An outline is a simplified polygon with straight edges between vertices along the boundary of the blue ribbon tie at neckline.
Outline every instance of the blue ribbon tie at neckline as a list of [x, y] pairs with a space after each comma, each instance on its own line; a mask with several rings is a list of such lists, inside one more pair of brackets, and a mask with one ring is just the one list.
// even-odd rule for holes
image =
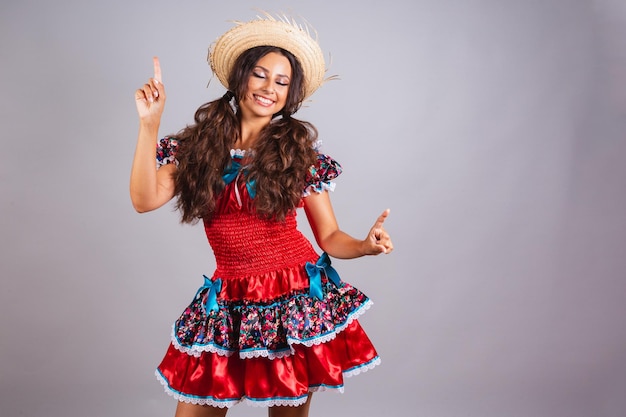
[[337, 288], [341, 282], [338, 272], [331, 266], [331, 261], [327, 253], [324, 252], [315, 264], [307, 262], [305, 266], [309, 280], [310, 287], [309, 294], [312, 298], [316, 298], [320, 300], [323, 298], [321, 275], [322, 270], [327, 277]]
[[[239, 160], [233, 159], [229, 165], [224, 171], [222, 177], [225, 183], [225, 184], [229, 184], [238, 178], [238, 177], [242, 171], [245, 176], [246, 172], [246, 167], [242, 167], [242, 166]], [[251, 198], [255, 198], [256, 192], [255, 181], [246, 181], [246, 186], [248, 193]]]

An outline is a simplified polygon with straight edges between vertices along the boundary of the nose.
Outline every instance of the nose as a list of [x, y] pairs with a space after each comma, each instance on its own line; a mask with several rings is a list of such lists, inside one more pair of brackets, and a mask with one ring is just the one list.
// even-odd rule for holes
[[272, 80], [268, 78], [266, 78], [264, 83], [262, 87], [263, 91], [269, 93], [274, 92], [274, 88]]

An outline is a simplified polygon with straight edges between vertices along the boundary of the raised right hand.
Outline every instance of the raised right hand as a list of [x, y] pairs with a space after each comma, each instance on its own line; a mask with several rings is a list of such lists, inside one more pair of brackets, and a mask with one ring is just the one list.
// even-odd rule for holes
[[160, 64], [158, 57], [153, 57], [154, 71], [154, 77], [149, 80], [141, 89], [136, 90], [135, 95], [136, 105], [139, 117], [141, 122], [160, 124], [160, 119], [163, 111], [166, 98], [165, 91], [162, 81]]

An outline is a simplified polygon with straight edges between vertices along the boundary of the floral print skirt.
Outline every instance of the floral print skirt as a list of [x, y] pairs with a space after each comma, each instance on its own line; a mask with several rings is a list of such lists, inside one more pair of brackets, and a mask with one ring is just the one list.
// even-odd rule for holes
[[252, 405], [269, 406], [296, 406], [305, 402], [310, 392], [324, 390], [343, 391], [344, 378], [371, 369], [380, 362], [379, 355], [356, 319], [372, 305], [371, 300], [359, 290], [340, 279], [326, 254], [316, 259], [317, 255], [312, 251], [313, 258], [308, 261], [273, 271], [241, 277], [219, 277], [219, 271], [211, 278], [205, 277], [203, 284], [173, 326], [170, 346], [156, 372], [167, 393], [184, 402], [221, 407], [229, 407], [242, 401]]

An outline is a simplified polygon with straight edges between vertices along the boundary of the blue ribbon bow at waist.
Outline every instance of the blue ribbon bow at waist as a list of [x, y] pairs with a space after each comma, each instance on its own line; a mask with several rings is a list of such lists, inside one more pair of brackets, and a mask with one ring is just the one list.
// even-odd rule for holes
[[336, 270], [331, 266], [331, 262], [328, 254], [324, 252], [315, 264], [307, 262], [305, 266], [309, 279], [310, 286], [309, 295], [320, 300], [323, 298], [321, 275], [322, 270], [328, 279], [337, 287], [340, 286], [341, 282], [340, 278]]
[[221, 279], [217, 279], [213, 281], [205, 275], [203, 275], [204, 279], [204, 285], [198, 290], [198, 294], [203, 290], [208, 288], [207, 298], [205, 304], [205, 311], [207, 314], [211, 311], [218, 311], [219, 307], [217, 301], [217, 294], [221, 291], [222, 283]]
[[[229, 184], [238, 178], [241, 172], [245, 175], [247, 170], [244, 166], [242, 171], [242, 165], [238, 159], [232, 159], [229, 165], [223, 172], [222, 177], [225, 183], [225, 184]], [[251, 198], [254, 198], [256, 194], [255, 182], [254, 180], [245, 182], [248, 193]]]

